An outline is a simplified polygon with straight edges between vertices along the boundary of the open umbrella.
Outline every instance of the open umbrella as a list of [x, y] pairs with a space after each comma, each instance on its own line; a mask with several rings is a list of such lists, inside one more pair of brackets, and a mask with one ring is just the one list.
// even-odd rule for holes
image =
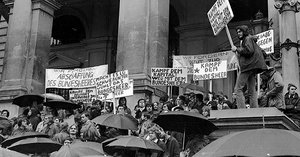
[[64, 100], [52, 100], [42, 103], [46, 106], [47, 106], [58, 109], [74, 109], [82, 107], [78, 104], [74, 103], [70, 101]]
[[192, 157], [208, 157], [231, 156], [253, 156], [257, 157], [276, 156], [300, 156], [300, 151], [299, 147], [300, 143], [300, 134], [299, 132], [280, 129], [255, 129], [233, 133], [222, 137], [214, 141], [202, 149]]
[[201, 86], [199, 86], [194, 84], [188, 83], [184, 83], [182, 85], [181, 83], [178, 87], [191, 89], [191, 90], [195, 91], [199, 91], [205, 93], [209, 92], [208, 91], [207, 89]]
[[136, 136], [124, 136], [122, 137], [117, 139], [111, 142], [106, 146], [109, 147], [113, 147], [127, 149], [125, 148], [133, 150], [143, 149], [155, 151], [163, 151], [157, 144], [149, 140], [144, 139]]
[[167, 112], [159, 114], [158, 116], [153, 122], [157, 124], [163, 128], [165, 130], [171, 131], [175, 131], [190, 134], [190, 133], [197, 134], [202, 134], [209, 135], [209, 134], [217, 129], [217, 127], [205, 117], [198, 113], [186, 111], [170, 111], [172, 112]]
[[61, 147], [58, 151], [52, 154], [51, 157], [78, 157], [92, 155], [103, 155], [105, 154], [100, 143], [92, 142], [75, 142], [75, 143], [65, 146]]
[[200, 134], [209, 135], [209, 134], [217, 129], [217, 127], [205, 117], [198, 113], [186, 111], [170, 111], [172, 112], [167, 112], [159, 114], [158, 116], [153, 122], [157, 124], [165, 130], [170, 131], [175, 131], [183, 133], [183, 148], [184, 146], [185, 138], [186, 134]]
[[0, 146], [0, 157], [30, 157], [24, 154], [22, 154], [18, 152], [6, 149], [7, 148], [1, 148]]
[[46, 98], [47, 102], [49, 100], [65, 100], [64, 97], [61, 96], [53, 93], [45, 93], [40, 95], [45, 98]]
[[43, 137], [32, 137], [34, 138], [29, 138], [21, 140], [15, 143], [8, 147], [8, 149], [16, 151], [21, 153], [28, 154], [33, 154], [50, 153], [59, 150], [62, 145], [51, 140], [51, 139]]
[[18, 96], [14, 98], [12, 104], [18, 105], [18, 106], [23, 107], [32, 106], [35, 102], [36, 104], [40, 104], [44, 101], [44, 97], [40, 96], [42, 95], [36, 94], [23, 94], [25, 95]]
[[130, 115], [124, 114], [126, 115], [120, 114], [109, 114], [111, 113], [107, 114], [101, 115], [91, 120], [94, 122], [101, 125], [111, 127], [122, 129], [132, 130], [136, 130], [138, 129], [137, 124], [138, 126], [138, 123], [136, 119]]
[[25, 132], [25, 133], [14, 136], [12, 136], [7, 139], [1, 143], [1, 146], [5, 148], [9, 146], [18, 141], [29, 138], [38, 137], [42, 137], [49, 138], [49, 135], [43, 133], [37, 132]]

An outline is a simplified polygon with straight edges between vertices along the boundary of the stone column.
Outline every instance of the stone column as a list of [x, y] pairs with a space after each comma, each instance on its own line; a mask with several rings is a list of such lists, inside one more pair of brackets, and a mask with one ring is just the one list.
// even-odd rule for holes
[[4, 61], [4, 67], [0, 91], [0, 95], [7, 95], [14, 96], [26, 93], [44, 93], [45, 68], [47, 65], [48, 59], [48, 55], [50, 48], [50, 42], [54, 12], [60, 5], [54, 0], [6, 0], [5, 2], [8, 7], [10, 7], [10, 18], [8, 26], [6, 49]]
[[292, 83], [296, 85], [298, 87], [297, 91], [299, 94], [299, 64], [298, 60], [297, 47], [299, 46], [297, 43], [297, 33], [296, 18], [296, 14], [299, 10], [300, 5], [298, 1], [296, 0], [275, 0], [275, 8], [279, 10], [280, 16], [279, 26], [280, 32], [280, 43], [281, 43], [280, 47], [282, 55], [282, 70], [283, 78], [285, 86], [284, 91], [286, 91], [288, 83]]
[[[153, 87], [149, 86], [150, 77], [150, 71], [152, 67], [166, 67], [168, 59], [168, 39], [169, 17], [169, 0], [120, 0], [119, 21], [118, 37], [117, 56], [117, 71], [128, 69], [131, 77], [134, 78], [135, 84], [135, 92], [140, 91], [144, 93], [150, 90], [150, 94], [156, 90]], [[132, 103], [136, 105], [136, 101]]]
[[48, 54], [50, 51], [50, 43], [54, 11], [61, 6], [54, 0], [4, 0], [5, 3], [10, 9], [7, 38], [4, 61], [4, 65], [0, 91], [0, 109], [9, 109], [12, 116], [17, 116], [19, 111], [18, 107], [11, 105], [11, 101], [15, 96], [27, 93], [44, 93], [45, 69], [48, 63]]

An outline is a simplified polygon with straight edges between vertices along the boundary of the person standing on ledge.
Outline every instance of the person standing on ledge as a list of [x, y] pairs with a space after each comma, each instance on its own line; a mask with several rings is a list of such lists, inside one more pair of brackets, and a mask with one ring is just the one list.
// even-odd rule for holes
[[239, 108], [246, 108], [245, 102], [245, 98], [243, 93], [243, 89], [247, 84], [248, 94], [249, 94], [250, 106], [252, 108], [257, 108], [258, 106], [257, 95], [255, 87], [256, 87], [256, 74], [260, 73], [266, 70], [267, 68], [265, 61], [266, 54], [256, 43], [257, 39], [256, 37], [249, 34], [248, 29], [249, 31], [248, 26], [244, 25], [241, 25], [236, 28], [237, 35], [240, 40], [240, 45], [238, 48], [234, 45], [231, 50], [237, 54], [238, 62], [239, 60], [240, 71], [238, 75], [234, 90], [236, 98], [237, 106]]

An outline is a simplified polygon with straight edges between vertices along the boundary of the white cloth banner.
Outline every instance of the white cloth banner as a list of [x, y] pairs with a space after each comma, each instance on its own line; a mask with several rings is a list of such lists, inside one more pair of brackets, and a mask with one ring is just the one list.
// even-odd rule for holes
[[193, 73], [193, 68], [194, 64], [202, 63], [207, 62], [219, 61], [223, 60], [227, 60], [227, 70], [230, 71], [236, 70], [238, 67], [238, 61], [236, 55], [231, 51], [224, 51], [222, 52], [214, 53], [199, 55], [187, 55], [173, 56], [173, 68], [177, 68], [179, 67], [184, 68], [184, 67], [188, 68], [188, 74], [192, 75]]
[[46, 69], [45, 88], [84, 88], [95, 87], [96, 83], [95, 79], [103, 75], [106, 75], [108, 70], [108, 65], [100, 65], [102, 66], [97, 66], [85, 68], [69, 69]]
[[195, 64], [194, 65], [194, 71], [193, 80], [209, 80], [214, 79], [227, 78], [227, 61], [225, 60], [221, 60], [223, 61], [210, 62]]

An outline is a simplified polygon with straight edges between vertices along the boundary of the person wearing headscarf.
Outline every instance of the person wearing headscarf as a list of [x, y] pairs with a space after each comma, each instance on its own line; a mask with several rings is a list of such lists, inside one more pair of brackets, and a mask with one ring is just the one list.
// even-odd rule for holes
[[265, 62], [265, 52], [256, 44], [257, 38], [255, 37], [250, 35], [248, 31], [248, 26], [244, 25], [240, 26], [239, 25], [236, 29], [237, 35], [240, 40], [240, 45], [238, 48], [235, 46], [232, 47], [232, 51], [236, 53], [237, 55], [238, 60], [240, 69], [234, 90], [236, 97], [238, 108], [246, 108], [245, 99], [245, 97], [243, 92], [243, 88], [247, 85], [249, 97], [250, 103], [251, 108], [257, 108], [258, 106], [257, 95], [255, 87], [256, 81], [255, 77], [256, 75], [257, 74], [267, 70], [267, 66]]

